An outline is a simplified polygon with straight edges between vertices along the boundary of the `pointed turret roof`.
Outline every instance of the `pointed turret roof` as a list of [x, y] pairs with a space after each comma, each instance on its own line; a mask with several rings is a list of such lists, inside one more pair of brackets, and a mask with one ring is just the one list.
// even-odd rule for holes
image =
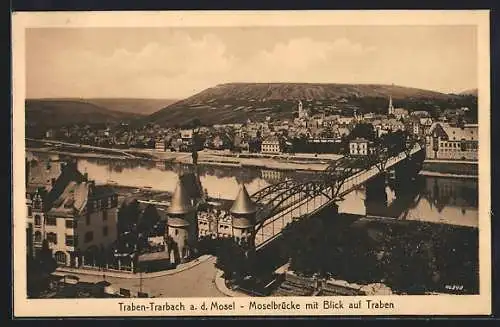
[[186, 189], [180, 179], [179, 180], [171, 200], [171, 204], [168, 208], [167, 211], [168, 214], [179, 215], [185, 214], [190, 212], [194, 209], [191, 203], [191, 201]]
[[257, 207], [256, 206], [251, 199], [244, 185], [245, 184], [242, 184], [239, 192], [230, 210], [231, 214], [252, 214], [256, 212], [257, 211]]

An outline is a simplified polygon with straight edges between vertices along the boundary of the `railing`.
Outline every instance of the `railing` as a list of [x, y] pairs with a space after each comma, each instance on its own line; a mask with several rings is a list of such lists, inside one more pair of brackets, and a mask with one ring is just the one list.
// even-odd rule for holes
[[[282, 223], [282, 227], [277, 231], [275, 231], [275, 222], [279, 220], [284, 220], [286, 216], [295, 210], [299, 210], [304, 206], [308, 209], [307, 205], [311, 202], [315, 203], [319, 199], [320, 204], [317, 208], [313, 206], [312, 210], [301, 215], [305, 215], [310, 216], [322, 210], [332, 202], [336, 201], [352, 191], [354, 189], [379, 175], [380, 171], [376, 164], [362, 171], [358, 171], [344, 180], [337, 193], [337, 199], [326, 200], [324, 194], [321, 193], [314, 196], [291, 201], [290, 203], [286, 203], [280, 212], [266, 219], [262, 224], [256, 234], [256, 249], [261, 248], [272, 241], [279, 235], [286, 224]], [[395, 156], [389, 158], [385, 164], [385, 168], [389, 168], [407, 158], [406, 153], [402, 152]], [[412, 155], [424, 149], [420, 144], [416, 144], [409, 154]], [[332, 194], [332, 186], [325, 188], [324, 193]], [[272, 225], [271, 234], [264, 233], [264, 228], [269, 229]]]

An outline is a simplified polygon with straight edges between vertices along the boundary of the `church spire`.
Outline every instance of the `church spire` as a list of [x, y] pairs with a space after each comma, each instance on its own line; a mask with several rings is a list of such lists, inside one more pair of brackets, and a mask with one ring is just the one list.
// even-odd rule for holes
[[388, 110], [388, 115], [390, 115], [394, 113], [394, 109], [393, 105], [392, 96], [390, 96]]

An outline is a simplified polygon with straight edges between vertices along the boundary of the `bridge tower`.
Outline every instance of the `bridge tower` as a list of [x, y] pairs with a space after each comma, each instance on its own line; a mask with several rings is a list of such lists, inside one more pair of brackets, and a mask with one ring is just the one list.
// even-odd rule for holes
[[255, 236], [256, 214], [257, 208], [251, 199], [243, 183], [240, 190], [230, 210], [232, 218], [232, 222], [233, 238], [236, 243], [240, 245], [244, 245], [251, 249], [255, 248]]
[[169, 245], [170, 261], [176, 264], [185, 262], [191, 258], [192, 253], [195, 249], [198, 236], [197, 229], [197, 219], [196, 210], [192, 203], [187, 191], [180, 179], [179, 180], [171, 200], [171, 204], [167, 210], [168, 218], [167, 222], [168, 228], [168, 237], [170, 240]]

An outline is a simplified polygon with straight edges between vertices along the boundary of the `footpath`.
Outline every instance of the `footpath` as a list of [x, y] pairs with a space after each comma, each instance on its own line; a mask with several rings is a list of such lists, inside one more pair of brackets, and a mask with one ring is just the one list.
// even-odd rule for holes
[[233, 290], [232, 290], [226, 286], [225, 281], [223, 277], [223, 271], [217, 269], [217, 271], [214, 278], [215, 285], [218, 290], [225, 295], [229, 297], [250, 297], [249, 295], [244, 293]]
[[140, 273], [120, 272], [116, 271], [102, 270], [91, 269], [77, 268], [61, 267], [56, 269], [55, 275], [64, 276], [64, 275], [73, 274], [84, 275], [101, 276], [106, 275], [106, 277], [110, 277], [128, 279], [141, 279], [153, 278], [177, 274], [183, 271], [187, 270], [204, 262], [210, 259], [213, 256], [207, 255], [203, 255], [191, 261], [183, 264], [179, 264], [175, 269], [164, 270], [155, 272], [145, 273], [147, 272]]

